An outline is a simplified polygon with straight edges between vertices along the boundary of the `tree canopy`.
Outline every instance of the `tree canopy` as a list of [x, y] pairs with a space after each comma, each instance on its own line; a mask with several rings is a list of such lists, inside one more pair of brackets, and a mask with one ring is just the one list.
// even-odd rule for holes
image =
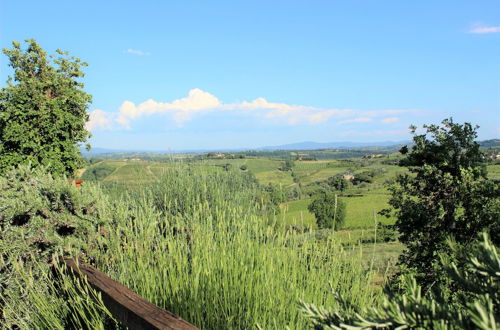
[[330, 228], [336, 230], [341, 228], [344, 223], [345, 219], [346, 211], [346, 205], [335, 193], [331, 192], [321, 192], [316, 196], [312, 202], [308, 207], [308, 210], [315, 215], [316, 221], [319, 228]]
[[57, 56], [47, 54], [34, 39], [26, 40], [27, 48], [23, 50], [20, 42], [14, 41], [12, 49], [3, 49], [4, 54], [8, 57], [15, 76], [9, 76], [6, 87], [0, 89], [0, 172], [4, 172], [8, 169], [19, 164], [43, 165], [55, 175], [72, 174], [79, 166], [81, 159], [79, 144], [86, 142], [90, 134], [84, 127], [88, 117], [87, 110], [92, 97], [83, 90], [84, 84], [78, 80], [85, 75], [81, 68], [87, 65], [78, 58], [70, 57], [67, 52], [56, 50]]
[[446, 239], [450, 236], [462, 247], [466, 248], [475, 241], [481, 231], [490, 232], [493, 243], [498, 245], [499, 241], [500, 188], [495, 183], [487, 179], [483, 155], [476, 140], [476, 128], [469, 123], [457, 124], [451, 118], [442, 121], [441, 125], [424, 125], [425, 133], [417, 135], [415, 126], [412, 130], [414, 144], [411, 148], [403, 147], [400, 152], [406, 157], [401, 160], [400, 165], [408, 167], [410, 173], [398, 176], [394, 185], [390, 188], [392, 195], [389, 203], [396, 212], [397, 220], [395, 226], [400, 234], [400, 241], [407, 247], [400, 258], [400, 265], [409, 272], [415, 273], [417, 282], [425, 288], [439, 282], [443, 273], [438, 261], [438, 253], [447, 251]]

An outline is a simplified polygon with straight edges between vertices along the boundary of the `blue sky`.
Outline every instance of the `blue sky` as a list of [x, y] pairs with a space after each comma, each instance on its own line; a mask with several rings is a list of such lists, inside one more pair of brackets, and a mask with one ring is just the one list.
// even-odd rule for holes
[[[411, 124], [437, 123], [450, 115], [458, 122], [468, 121], [480, 126], [479, 137], [483, 139], [500, 137], [500, 1], [465, 1], [355, 1], [47, 1], [0, 0], [0, 47], [10, 47], [11, 41], [34, 38], [51, 54], [59, 47], [89, 63], [84, 80], [86, 91], [93, 95], [88, 126], [93, 135], [92, 146], [122, 149], [167, 150], [254, 147], [306, 141], [328, 142], [339, 141], [367, 142], [410, 139], [407, 127]], [[6, 59], [3, 55], [0, 60], [0, 78], [3, 86], [10, 73]]]

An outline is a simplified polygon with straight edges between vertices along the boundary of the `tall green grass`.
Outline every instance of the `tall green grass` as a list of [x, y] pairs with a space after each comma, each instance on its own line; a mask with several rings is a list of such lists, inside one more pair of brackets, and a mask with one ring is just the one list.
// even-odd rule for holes
[[65, 265], [58, 261], [59, 257], [55, 256], [51, 268], [46, 264], [36, 261], [31, 263], [29, 267], [21, 261], [14, 264], [9, 284], [19, 287], [19, 292], [7, 291], [5, 296], [1, 296], [2, 306], [1, 314], [3, 324], [6, 328], [21, 329], [104, 329], [118, 328], [118, 325], [104, 305], [100, 293], [91, 288], [86, 280], [69, 276]]
[[[372, 284], [374, 273], [362, 263], [363, 249], [345, 250], [335, 239], [327, 237], [319, 242], [312, 239], [303, 239], [280, 227], [278, 219], [269, 215], [268, 202], [254, 177], [237, 169], [226, 171], [210, 167], [176, 164], [168, 167], [151, 183], [129, 187], [122, 185], [108, 187], [109, 197], [104, 196], [99, 184], [87, 182], [75, 196], [96, 195], [95, 206], [100, 219], [107, 219], [105, 228], [94, 242], [86, 245], [85, 257], [94, 262], [99, 269], [153, 303], [174, 313], [204, 329], [290, 328], [302, 329], [308, 326], [297, 307], [300, 300], [330, 306], [335, 304], [332, 289], [348, 299], [353, 308], [378, 303], [381, 289]], [[84, 282], [78, 282], [58, 271], [61, 280], [56, 281], [45, 263], [33, 263], [30, 269], [20, 261], [9, 264], [19, 267], [9, 272], [16, 275], [6, 281], [14, 281], [21, 294], [1, 298], [3, 319], [22, 328], [47, 328], [60, 329], [65, 327], [98, 329], [116, 326], [99, 300], [97, 294]]]
[[308, 322], [297, 311], [297, 303], [302, 300], [325, 304], [333, 304], [331, 288], [349, 297], [354, 307], [373, 303], [378, 297], [378, 289], [371, 284], [372, 276], [360, 262], [360, 258], [329, 239], [318, 245], [311, 239], [294, 244], [288, 232], [276, 230], [276, 225], [263, 216], [257, 202], [255, 181], [236, 172], [208, 172], [200, 168], [180, 167], [166, 172], [157, 185], [146, 187], [142, 194], [125, 197], [120, 208], [116, 210], [118, 221], [101, 253], [96, 261], [100, 269], [152, 302], [175, 313], [203, 329], [244, 329], [260, 326], [264, 328], [305, 328]]

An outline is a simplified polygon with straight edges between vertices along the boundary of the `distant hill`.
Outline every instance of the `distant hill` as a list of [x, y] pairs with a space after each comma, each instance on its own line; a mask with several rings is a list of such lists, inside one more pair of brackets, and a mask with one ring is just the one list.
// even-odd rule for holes
[[387, 147], [398, 146], [412, 143], [409, 141], [400, 141], [366, 142], [351, 142], [347, 141], [341, 142], [333, 142], [321, 143], [309, 141], [275, 146], [268, 146], [257, 149], [260, 150], [307, 150], [330, 149], [334, 148], [337, 149], [348, 149], [352, 148], [373, 147]]
[[[266, 151], [287, 150], [285, 151], [302, 150], [339, 149], [358, 149], [365, 148], [374, 150], [379, 149], [398, 149], [403, 145], [411, 145], [412, 141], [392, 141], [370, 142], [351, 142], [347, 141], [339, 142], [327, 142], [323, 143], [311, 141], [302, 142], [273, 146], [266, 146], [258, 148], [236, 148], [228, 149], [224, 148], [202, 149], [158, 151], [140, 150], [124, 150], [95, 147], [87, 152], [82, 146], [81, 151], [84, 157], [93, 157], [101, 155], [120, 154], [161, 154], [184, 153], [204, 153], [213, 151], [226, 152], [239, 152], [251, 150]], [[500, 147], [500, 139], [492, 139], [478, 142], [484, 148]]]
[[163, 154], [168, 153], [165, 151], [159, 151], [137, 150], [132, 150], [116, 149], [112, 149], [96, 147], [92, 147], [90, 151], [85, 150], [85, 148], [81, 147], [80, 149], [84, 157], [91, 157], [99, 155], [110, 154], [120, 154], [118, 153], [127, 154], [143, 153], [152, 154]]
[[500, 147], [500, 139], [489, 139], [491, 140], [487, 140], [479, 142], [481, 147], [488, 148]]

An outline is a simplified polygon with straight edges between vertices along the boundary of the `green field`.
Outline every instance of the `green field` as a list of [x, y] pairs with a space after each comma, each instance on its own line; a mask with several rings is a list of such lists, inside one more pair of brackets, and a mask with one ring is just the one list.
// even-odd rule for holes
[[[402, 171], [399, 167], [392, 165], [385, 165], [377, 162], [334, 160], [306, 161], [295, 161], [293, 171], [299, 179], [299, 183], [294, 183], [291, 171], [280, 171], [283, 160], [267, 158], [246, 158], [242, 159], [212, 159], [197, 161], [189, 163], [194, 168], [203, 168], [209, 171], [223, 171], [223, 165], [230, 164], [231, 171], [243, 172], [240, 168], [243, 164], [248, 169], [244, 170], [253, 174], [262, 185], [273, 183], [284, 187], [303, 186], [314, 182], [318, 182], [340, 173], [359, 173], [372, 170], [378, 173], [371, 184], [351, 187], [345, 194], [352, 197], [342, 197], [346, 203], [347, 209], [345, 228], [374, 228], [375, 214], [378, 221], [387, 224], [393, 223], [393, 219], [387, 219], [377, 215], [376, 213], [387, 207], [388, 194], [385, 184]], [[164, 174], [167, 169], [177, 165], [171, 162], [161, 162], [138, 160], [106, 160], [90, 167], [108, 166], [113, 168], [113, 172], [101, 180], [106, 183], [131, 184], [153, 183]], [[280, 219], [287, 226], [310, 227], [315, 228], [315, 218], [306, 208], [312, 200], [306, 195], [304, 199], [286, 202], [281, 205], [281, 212]], [[496, 170], [499, 166], [490, 168]]]
[[[376, 213], [389, 206], [387, 203], [389, 195], [385, 194], [366, 194], [366, 195], [351, 197], [341, 197], [346, 204], [346, 213], [345, 228], [373, 228], [375, 225], [375, 221], [386, 224], [392, 224], [394, 219], [382, 217]], [[297, 224], [315, 227], [315, 219], [313, 214], [309, 212], [307, 208], [312, 199], [303, 199], [305, 200], [293, 201], [284, 204], [282, 208], [282, 216], [285, 223], [291, 225]]]

